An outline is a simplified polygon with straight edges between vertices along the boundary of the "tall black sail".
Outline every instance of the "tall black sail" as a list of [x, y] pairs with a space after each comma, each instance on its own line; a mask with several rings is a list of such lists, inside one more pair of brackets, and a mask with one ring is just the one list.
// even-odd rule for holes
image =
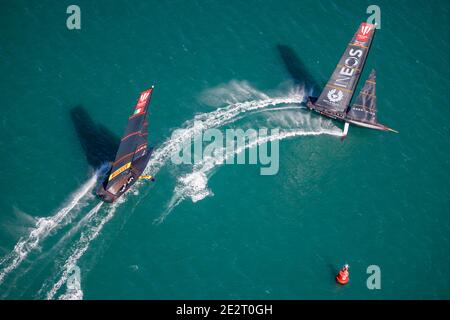
[[346, 118], [372, 124], [377, 124], [376, 113], [376, 74], [375, 70], [372, 70], [369, 76], [359, 94], [357, 98], [349, 110]]
[[134, 163], [137, 162], [141, 158], [148, 154], [147, 145], [147, 138], [148, 132], [147, 128], [148, 124], [147, 119], [148, 106], [151, 98], [153, 87], [142, 92], [139, 97], [135, 107], [133, 113], [129, 118], [127, 127], [123, 136], [112, 167], [105, 189], [115, 194], [118, 187], [122, 185], [119, 181], [124, 179], [128, 176], [129, 172], [133, 170]]
[[347, 108], [353, 95], [354, 90], [357, 84], [364, 66], [373, 38], [375, 29], [375, 25], [362, 22], [345, 51], [327, 84], [315, 104], [317, 106], [325, 109], [329, 112], [343, 115]]

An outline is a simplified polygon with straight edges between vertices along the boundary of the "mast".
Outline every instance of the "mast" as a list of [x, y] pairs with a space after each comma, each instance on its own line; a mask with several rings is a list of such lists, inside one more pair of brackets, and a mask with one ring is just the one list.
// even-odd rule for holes
[[369, 51], [371, 46], [375, 30], [375, 25], [363, 22], [360, 26], [348, 45], [328, 82], [316, 102], [315, 106], [325, 109], [330, 113], [332, 113], [343, 116], [351, 100], [365, 63]]

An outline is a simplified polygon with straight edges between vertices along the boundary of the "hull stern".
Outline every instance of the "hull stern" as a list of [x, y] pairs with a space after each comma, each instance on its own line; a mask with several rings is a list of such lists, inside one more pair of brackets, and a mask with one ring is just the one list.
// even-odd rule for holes
[[103, 184], [104, 183], [100, 184], [96, 191], [96, 195], [103, 201], [109, 203], [113, 203], [119, 196], [114, 195], [111, 193], [105, 190]]

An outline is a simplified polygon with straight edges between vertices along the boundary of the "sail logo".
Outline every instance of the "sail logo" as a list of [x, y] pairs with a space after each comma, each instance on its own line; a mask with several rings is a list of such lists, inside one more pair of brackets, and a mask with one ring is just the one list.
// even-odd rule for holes
[[363, 23], [358, 31], [357, 35], [356, 37], [357, 41], [363, 42], [367, 42], [369, 38], [370, 34], [373, 29], [373, 25], [365, 23]]
[[343, 97], [344, 96], [342, 91], [341, 90], [333, 89], [328, 92], [327, 96], [330, 102], [334, 102], [335, 103], [341, 101]]
[[143, 92], [141, 95], [139, 100], [141, 101], [139, 102], [146, 102], [150, 94], [150, 93], [148, 90], [147, 92]]
[[130, 162], [126, 163], [126, 164], [122, 166], [111, 174], [108, 180], [109, 181], [110, 181], [117, 176], [129, 168], [130, 168], [131, 164], [131, 162]]
[[143, 113], [144, 113], [145, 109], [145, 105], [146, 105], [150, 96], [151, 90], [147, 90], [147, 91], [142, 92], [135, 107], [135, 109], [133, 113], [133, 116]]
[[364, 35], [368, 34], [371, 29], [369, 26], [363, 26], [361, 29], [361, 34]]
[[333, 85], [347, 89], [351, 83], [351, 80], [354, 75], [357, 68], [360, 64], [360, 60], [363, 56], [363, 51], [360, 49], [356, 49], [352, 48], [348, 51], [348, 55], [345, 60], [342, 66], [338, 65], [340, 68], [338, 74], [334, 79]]

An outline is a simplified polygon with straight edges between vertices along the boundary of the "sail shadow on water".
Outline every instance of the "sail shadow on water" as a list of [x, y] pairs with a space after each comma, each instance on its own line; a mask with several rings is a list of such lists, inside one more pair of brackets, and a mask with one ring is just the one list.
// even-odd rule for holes
[[70, 110], [70, 114], [75, 130], [80, 141], [81, 146], [85, 154], [88, 164], [97, 169], [106, 162], [113, 161], [115, 157], [115, 155], [120, 143], [120, 138], [112, 133], [112, 132], [103, 125], [94, 122], [84, 107], [79, 105]]
[[[308, 70], [305, 65], [296, 53], [290, 46], [282, 44], [278, 44], [276, 47], [282, 61], [286, 69], [296, 84], [304, 84], [308, 87], [314, 91], [319, 90], [322, 86], [311, 74]], [[324, 83], [326, 81], [320, 81]]]

